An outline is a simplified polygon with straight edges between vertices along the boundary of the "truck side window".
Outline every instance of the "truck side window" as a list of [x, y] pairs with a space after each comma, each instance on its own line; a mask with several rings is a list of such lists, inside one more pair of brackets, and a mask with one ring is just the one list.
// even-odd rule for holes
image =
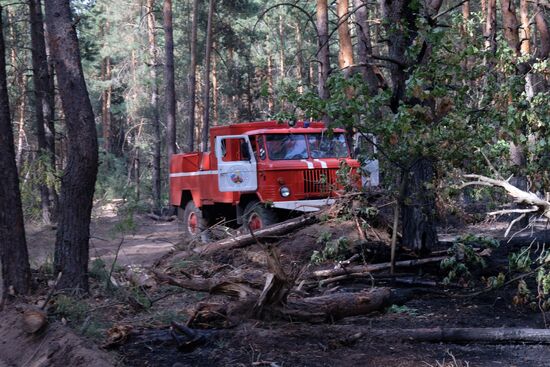
[[250, 161], [251, 154], [248, 142], [242, 138], [226, 138], [222, 139], [220, 143], [222, 156], [222, 161], [226, 162], [245, 161]]
[[259, 135], [257, 139], [258, 151], [259, 159], [261, 160], [265, 160], [266, 158], [266, 153], [264, 141], [264, 137], [263, 135]]

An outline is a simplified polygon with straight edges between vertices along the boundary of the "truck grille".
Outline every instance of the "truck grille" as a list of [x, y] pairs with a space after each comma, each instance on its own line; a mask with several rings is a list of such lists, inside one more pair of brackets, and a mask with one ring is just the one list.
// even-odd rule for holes
[[336, 169], [309, 169], [303, 171], [304, 185], [304, 193], [325, 193], [334, 190], [336, 181]]

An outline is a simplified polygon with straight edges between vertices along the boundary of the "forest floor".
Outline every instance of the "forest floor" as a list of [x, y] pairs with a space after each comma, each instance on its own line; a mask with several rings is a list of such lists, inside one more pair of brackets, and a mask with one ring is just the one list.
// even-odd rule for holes
[[[56, 300], [51, 324], [43, 337], [30, 338], [5, 331], [14, 329], [15, 315], [3, 313], [0, 329], [0, 367], [30, 365], [65, 366], [38, 350], [52, 348], [60, 343], [56, 333], [69, 327], [73, 329], [76, 346], [68, 354], [94, 355], [100, 365], [107, 363], [132, 366], [342, 366], [550, 366], [550, 346], [535, 344], [466, 344], [413, 342], [369, 336], [369, 329], [388, 329], [395, 330], [438, 327], [506, 327], [545, 328], [545, 321], [542, 313], [525, 305], [514, 305], [515, 285], [481, 293], [474, 297], [460, 296], [468, 291], [439, 285], [399, 306], [395, 306], [366, 315], [349, 317], [327, 323], [292, 322], [277, 320], [238, 318], [238, 322], [228, 322], [205, 324], [205, 342], [191, 350], [181, 351], [170, 336], [170, 322], [187, 322], [201, 303], [225, 303], [228, 296], [188, 290], [157, 282], [148, 270], [159, 257], [164, 256], [164, 270], [179, 274], [208, 276], [246, 270], [267, 272], [265, 247], [256, 244], [243, 248], [218, 252], [210, 256], [179, 259], [170, 250], [184, 247], [176, 222], [156, 221], [145, 215], [118, 215], [113, 207], [104, 207], [95, 211], [91, 232], [91, 255], [104, 261], [103, 269], [109, 274], [106, 278], [92, 263], [92, 296], [80, 301]], [[311, 264], [311, 254], [320, 248], [319, 237], [324, 236], [334, 239], [345, 237], [353, 244], [360, 238], [354, 221], [333, 220], [311, 225], [279, 238], [276, 244], [283, 264], [321, 268]], [[542, 227], [532, 233], [524, 233], [507, 244], [503, 241], [487, 260], [487, 268], [474, 274], [476, 289], [483, 289], [482, 278], [505, 270], [509, 253], [531, 243], [533, 235], [543, 242], [549, 234]], [[28, 243], [34, 269], [51, 261], [55, 231], [47, 228], [30, 227], [28, 231]], [[441, 251], [460, 235], [471, 234], [501, 238], [507, 226], [505, 222], [441, 228]], [[315, 294], [354, 291], [372, 287], [372, 280], [367, 278], [344, 282], [328, 288], [313, 290]], [[413, 268], [414, 275], [425, 280], [440, 281], [444, 275], [438, 264]], [[388, 249], [374, 246], [368, 262], [387, 262]], [[411, 286], [394, 283], [391, 279], [377, 278], [375, 285], [406, 289]], [[78, 340], [84, 336], [109, 350], [110, 356]], [[110, 265], [118, 251], [117, 268], [114, 275], [109, 273]], [[10, 356], [23, 355], [24, 359], [3, 359], [7, 350]], [[382, 230], [377, 236], [385, 236]]]

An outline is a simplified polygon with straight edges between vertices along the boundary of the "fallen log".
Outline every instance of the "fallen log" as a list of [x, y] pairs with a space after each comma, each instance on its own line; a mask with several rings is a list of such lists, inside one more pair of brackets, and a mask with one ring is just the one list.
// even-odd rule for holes
[[404, 341], [423, 342], [427, 342], [468, 343], [508, 344], [523, 343], [550, 344], [550, 329], [514, 328], [439, 328], [401, 329], [397, 330], [377, 329], [373, 329], [365, 332], [365, 335], [376, 337], [393, 337], [398, 338]]
[[225, 239], [193, 248], [192, 250], [179, 252], [172, 257], [172, 261], [176, 261], [194, 255], [204, 256], [205, 255], [210, 255], [218, 251], [245, 247], [255, 243], [259, 239], [276, 236], [280, 236], [307, 225], [314, 223], [318, 220], [318, 216], [315, 214], [311, 214], [288, 220], [266, 228], [256, 231], [252, 234], [248, 233], [231, 238]]
[[[344, 267], [340, 266], [332, 269], [320, 270], [313, 272], [313, 275], [318, 278], [331, 277], [335, 277], [348, 274], [367, 273], [385, 270], [391, 268], [391, 261], [386, 263], [364, 265], [359, 265]], [[421, 259], [407, 260], [395, 262], [395, 267], [412, 267], [441, 261], [449, 257], [447, 256], [434, 257]]]
[[406, 290], [395, 290], [388, 288], [373, 288], [371, 289], [353, 293], [348, 292], [342, 293], [335, 293], [328, 295], [298, 299], [289, 299], [286, 307], [272, 310], [276, 315], [288, 318], [297, 321], [322, 322], [328, 322], [352, 316], [363, 315], [380, 310], [392, 304], [402, 304], [412, 296], [414, 292]]

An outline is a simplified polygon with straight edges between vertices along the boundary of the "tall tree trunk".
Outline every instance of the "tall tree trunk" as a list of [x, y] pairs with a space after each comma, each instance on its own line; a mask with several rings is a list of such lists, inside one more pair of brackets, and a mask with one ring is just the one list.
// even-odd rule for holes
[[520, 12], [521, 26], [519, 30], [520, 48], [522, 55], [529, 55], [531, 52], [531, 41], [530, 43], [531, 36], [530, 27], [529, 6], [527, 0], [520, 0]]
[[278, 29], [279, 43], [279, 74], [280, 80], [284, 80], [285, 74], [285, 58], [286, 60], [285, 51], [285, 36], [284, 21], [285, 21], [282, 16], [283, 15], [279, 15]]
[[496, 17], [496, 0], [486, 0], [487, 2], [485, 22], [484, 33], [485, 43], [486, 47], [492, 54], [496, 53], [497, 46], [496, 39], [496, 28], [497, 24]]
[[[219, 96], [218, 89], [217, 62], [217, 58], [215, 53], [212, 57], [212, 103], [213, 121], [213, 125], [219, 125]], [[216, 49], [216, 45], [214, 42], [214, 49]]]
[[357, 49], [358, 61], [361, 65], [360, 69], [368, 88], [369, 94], [374, 97], [378, 90], [378, 79], [375, 72], [372, 56], [372, 45], [368, 21], [368, 10], [366, 0], [354, 0], [354, 4], [356, 20], [356, 31], [358, 40], [357, 43]]
[[154, 13], [154, 0], [147, 0], [147, 28], [149, 48], [149, 53], [151, 64], [149, 71], [150, 78], [153, 84], [151, 90], [151, 101], [153, 133], [154, 138], [152, 184], [153, 208], [155, 212], [160, 213], [161, 207], [161, 134], [159, 112], [159, 90], [157, 78], [158, 54], [156, 44], [155, 33], [156, 24]]
[[81, 61], [77, 35], [73, 22], [69, 0], [48, 0], [46, 7], [46, 22], [48, 26], [48, 40], [57, 75], [58, 87], [66, 123], [68, 152], [68, 163], [62, 178], [61, 188], [59, 225], [56, 239], [54, 264], [56, 272], [63, 272], [58, 286], [60, 289], [74, 288], [88, 291], [89, 231], [94, 191], [98, 167], [98, 143], [93, 112], [85, 82]]
[[273, 78], [273, 65], [272, 56], [270, 51], [268, 51], [267, 66], [267, 71], [268, 93], [268, 112], [269, 116], [273, 116], [274, 112], [274, 96], [273, 91], [274, 93]]
[[191, 59], [190, 64], [190, 69], [188, 78], [189, 80], [189, 114], [188, 118], [189, 124], [187, 130], [185, 151], [190, 152], [194, 150], [195, 130], [196, 92], [196, 80], [197, 58], [197, 38], [198, 16], [198, 0], [193, 0], [192, 15], [192, 24], [190, 46], [190, 54]]
[[215, 10], [215, 0], [210, 0], [209, 3], [208, 22], [207, 26], [206, 43], [204, 81], [204, 103], [202, 135], [202, 148], [204, 152], [208, 149], [209, 127], [210, 121], [209, 122], [210, 112], [210, 82], [211, 60], [212, 43], [213, 25], [213, 18]]
[[515, 8], [513, 0], [501, 0], [502, 18], [503, 20], [504, 36], [507, 41], [510, 48], [514, 51], [516, 55], [519, 55], [520, 48], [519, 35], [518, 36], [519, 24], [516, 15]]
[[102, 61], [102, 80], [110, 84], [103, 90], [102, 95], [102, 120], [103, 142], [103, 147], [107, 153], [111, 153], [113, 148], [112, 139], [112, 127], [111, 104], [112, 96], [111, 73], [111, 60], [110, 56], [105, 56]]
[[[163, 23], [165, 35], [165, 65], [164, 69], [165, 79], [165, 107], [166, 129], [167, 168], [169, 168], [171, 158], [176, 152], [176, 102], [175, 87], [174, 64], [174, 40], [173, 33], [172, 10], [172, 0], [164, 0], [163, 13]], [[170, 190], [168, 190], [169, 198], [169, 203], [171, 202], [170, 197]], [[169, 179], [169, 169], [167, 171], [168, 175], [167, 179], [169, 183]]]
[[[340, 70], [341, 69], [349, 68], [353, 63], [353, 54], [352, 43], [350, 34], [349, 29], [349, 5], [348, 0], [338, 0], [337, 3], [338, 29], [339, 43], [340, 49], [339, 47], [338, 61]], [[349, 70], [346, 71], [349, 73]]]
[[540, 45], [537, 57], [541, 59], [547, 59], [550, 55], [550, 34], [549, 27], [544, 15], [545, 14], [542, 5], [538, 4], [537, 11], [535, 17], [535, 24], [539, 35]]
[[0, 176], [0, 260], [3, 280], [2, 295], [5, 296], [12, 292], [23, 294], [27, 293], [29, 289], [31, 276], [27, 250], [17, 168], [15, 160], [14, 140], [9, 105], [9, 100], [6, 76], [5, 49], [2, 19], [2, 8], [0, 5], [0, 172], [3, 172]]
[[304, 69], [303, 45], [303, 40], [302, 31], [300, 27], [300, 23], [296, 21], [295, 25], [296, 37], [296, 45], [297, 49], [296, 56], [296, 77], [298, 80], [298, 94], [302, 94], [304, 89], [303, 87], [305, 70]]
[[413, 249], [418, 252], [429, 252], [433, 246], [437, 243], [437, 234], [435, 226], [435, 196], [432, 189], [429, 188], [434, 179], [434, 163], [431, 159], [424, 157], [420, 157], [414, 161], [410, 171], [403, 174], [402, 179], [406, 180], [405, 187], [405, 191], [402, 199], [403, 244], [408, 247]]
[[[36, 131], [39, 154], [44, 154], [48, 156], [49, 169], [55, 170], [56, 158], [55, 154], [54, 123], [54, 93], [52, 81], [52, 76], [50, 73], [44, 31], [44, 24], [42, 10], [41, 0], [29, 0], [29, 8], [31, 32], [32, 58], [35, 99], [35, 109]], [[45, 182], [40, 184], [42, 218], [44, 223], [48, 223], [52, 221], [56, 221], [57, 215], [57, 192], [54, 184], [47, 185]]]
[[318, 93], [320, 98], [324, 100], [329, 99], [329, 92], [326, 85], [330, 70], [329, 40], [328, 29], [328, 15], [327, 0], [317, 0], [316, 11], [316, 23], [318, 35]]
[[165, 96], [166, 130], [166, 139], [168, 167], [170, 163], [170, 157], [176, 153], [176, 101], [175, 88], [174, 65], [174, 43], [172, 17], [172, 0], [164, 0], [163, 13], [165, 40], [165, 66], [164, 70], [165, 74]]

